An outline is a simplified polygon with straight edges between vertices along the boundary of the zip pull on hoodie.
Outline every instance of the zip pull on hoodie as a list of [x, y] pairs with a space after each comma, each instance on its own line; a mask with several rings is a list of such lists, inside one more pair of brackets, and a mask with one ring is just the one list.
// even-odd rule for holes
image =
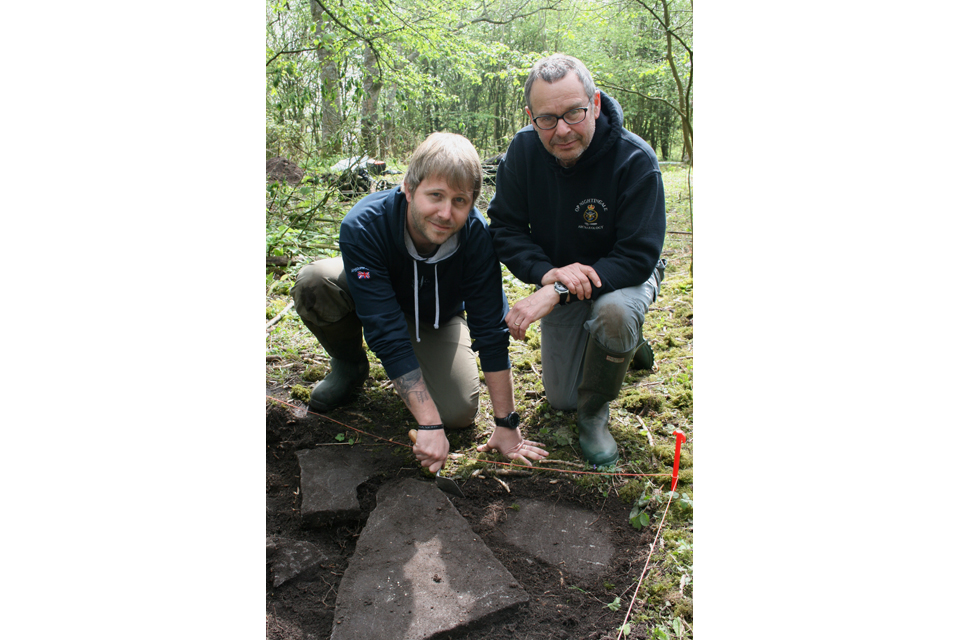
[[454, 254], [459, 249], [459, 232], [440, 245], [433, 255], [425, 258], [420, 255], [408, 231], [404, 225], [404, 242], [408, 252], [414, 261], [414, 279], [413, 283], [414, 293], [415, 327], [416, 341], [420, 343], [419, 328], [419, 286], [418, 263], [433, 264], [434, 268], [435, 296], [435, 312], [434, 329], [438, 329], [440, 316], [439, 291], [439, 281], [437, 263]]

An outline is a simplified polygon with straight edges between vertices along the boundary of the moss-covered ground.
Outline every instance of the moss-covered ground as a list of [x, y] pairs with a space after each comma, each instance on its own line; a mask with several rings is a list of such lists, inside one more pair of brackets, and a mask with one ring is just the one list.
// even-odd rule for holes
[[[621, 461], [608, 474], [570, 475], [586, 492], [594, 493], [598, 500], [617, 499], [635, 506], [634, 526], [663, 526], [636, 597], [629, 624], [646, 628], [652, 637], [692, 637], [693, 611], [693, 389], [694, 357], [692, 252], [693, 248], [687, 169], [667, 166], [663, 170], [667, 207], [668, 229], [663, 254], [668, 263], [661, 292], [647, 316], [643, 334], [653, 346], [656, 361], [653, 370], [629, 370], [620, 397], [611, 404], [611, 430], [620, 447]], [[538, 326], [532, 326], [526, 342], [511, 341], [517, 407], [526, 437], [544, 443], [551, 454], [547, 473], [555, 475], [565, 470], [597, 471], [584, 466], [579, 453], [575, 412], [554, 411], [544, 397], [541, 378]], [[266, 340], [266, 383], [269, 390], [304, 400], [314, 382], [324, 376], [328, 367], [327, 355], [291, 309], [268, 332]], [[374, 419], [403, 426], [401, 433], [414, 424], [374, 355], [370, 352], [371, 376], [364, 389], [364, 411], [356, 416], [360, 422]], [[492, 409], [487, 395], [482, 393], [476, 431], [450, 434], [452, 455], [444, 471], [448, 476], [468, 475], [484, 465], [474, 448], [492, 431]], [[289, 291], [301, 262], [289, 268], [268, 268], [266, 276], [266, 319], [272, 319], [290, 304]], [[534, 290], [503, 268], [504, 287], [511, 305]], [[677, 429], [685, 434], [676, 493], [669, 493]], [[638, 575], [630, 577], [634, 586], [608, 605], [625, 613], [635, 592]], [[343, 215], [352, 203], [344, 202], [331, 206], [325, 215]], [[493, 189], [486, 186], [477, 206], [484, 212]], [[298, 246], [303, 261], [325, 256]]]

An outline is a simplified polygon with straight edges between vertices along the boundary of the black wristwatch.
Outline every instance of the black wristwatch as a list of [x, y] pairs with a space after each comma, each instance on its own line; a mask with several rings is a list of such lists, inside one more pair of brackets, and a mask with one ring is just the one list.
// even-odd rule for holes
[[558, 294], [560, 296], [559, 305], [564, 305], [571, 301], [571, 295], [569, 290], [561, 283], [558, 281], [554, 283], [554, 289]]
[[512, 429], [518, 429], [520, 422], [520, 417], [518, 413], [514, 411], [503, 418], [494, 418], [495, 426]]

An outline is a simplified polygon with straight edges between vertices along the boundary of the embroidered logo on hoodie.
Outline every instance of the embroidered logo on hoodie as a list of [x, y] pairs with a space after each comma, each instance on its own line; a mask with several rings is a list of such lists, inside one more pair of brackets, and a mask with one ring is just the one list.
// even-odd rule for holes
[[602, 230], [605, 226], [600, 223], [601, 216], [605, 214], [607, 210], [603, 201], [596, 199], [588, 199], [581, 202], [575, 209], [576, 214], [582, 213], [583, 223], [578, 225], [578, 229], [587, 230]]
[[370, 279], [370, 272], [368, 268], [364, 267], [354, 267], [351, 271], [356, 274], [358, 279]]

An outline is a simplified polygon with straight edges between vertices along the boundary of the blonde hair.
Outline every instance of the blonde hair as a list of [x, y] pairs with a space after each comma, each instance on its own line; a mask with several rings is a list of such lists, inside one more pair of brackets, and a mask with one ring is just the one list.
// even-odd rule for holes
[[404, 180], [405, 188], [411, 195], [425, 178], [442, 177], [448, 184], [464, 191], [472, 193], [474, 204], [479, 196], [482, 182], [482, 167], [478, 153], [470, 141], [462, 135], [446, 132], [435, 132], [426, 138], [412, 154]]

